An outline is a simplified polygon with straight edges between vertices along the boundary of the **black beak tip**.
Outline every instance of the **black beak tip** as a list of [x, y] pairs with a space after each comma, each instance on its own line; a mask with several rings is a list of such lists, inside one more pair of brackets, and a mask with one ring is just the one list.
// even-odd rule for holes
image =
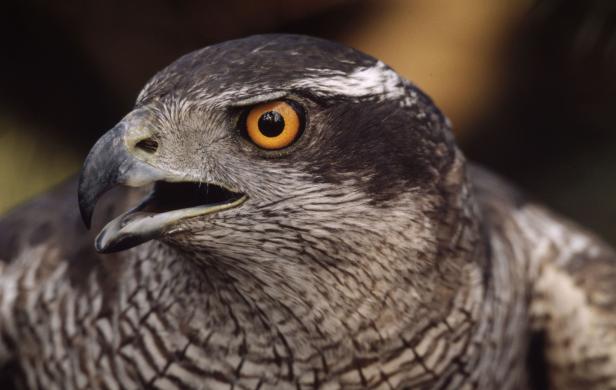
[[84, 205], [80, 201], [79, 206], [81, 218], [86, 228], [86, 229], [90, 230], [91, 226], [92, 218], [92, 212], [88, 207]]
[[93, 203], [90, 199], [88, 188], [89, 187], [85, 182], [83, 172], [82, 172], [79, 178], [78, 187], [78, 204], [81, 218], [85, 226], [89, 230], [91, 227], [91, 225], [94, 208]]

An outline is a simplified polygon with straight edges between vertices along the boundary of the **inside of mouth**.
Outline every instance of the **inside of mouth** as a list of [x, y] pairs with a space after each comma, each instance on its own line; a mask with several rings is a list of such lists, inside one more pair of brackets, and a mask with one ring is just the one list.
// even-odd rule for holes
[[157, 182], [151, 195], [146, 202], [141, 210], [145, 212], [162, 213], [175, 210], [191, 208], [199, 206], [229, 203], [240, 198], [241, 194], [235, 193], [215, 184], [183, 182], [179, 183]]

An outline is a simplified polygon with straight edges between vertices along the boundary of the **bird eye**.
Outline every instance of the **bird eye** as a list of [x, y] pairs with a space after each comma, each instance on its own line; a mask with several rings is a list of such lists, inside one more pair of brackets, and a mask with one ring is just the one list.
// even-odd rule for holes
[[245, 127], [246, 134], [252, 142], [263, 149], [272, 150], [282, 149], [292, 144], [300, 136], [302, 125], [302, 119], [299, 113], [290, 103], [283, 101], [276, 101], [257, 105], [251, 108], [246, 118]]

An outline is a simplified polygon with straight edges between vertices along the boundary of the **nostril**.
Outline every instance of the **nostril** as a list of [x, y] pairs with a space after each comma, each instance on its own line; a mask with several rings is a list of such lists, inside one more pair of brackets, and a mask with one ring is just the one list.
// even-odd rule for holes
[[136, 143], [135, 147], [140, 149], [148, 153], [154, 153], [157, 151], [158, 147], [158, 142], [150, 138], [146, 138]]

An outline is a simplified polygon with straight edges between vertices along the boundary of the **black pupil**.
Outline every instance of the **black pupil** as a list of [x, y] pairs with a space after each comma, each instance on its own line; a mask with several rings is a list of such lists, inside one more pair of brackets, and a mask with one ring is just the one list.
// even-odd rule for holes
[[258, 122], [258, 128], [265, 136], [270, 137], [275, 137], [281, 134], [284, 129], [285, 125], [284, 119], [279, 112], [273, 111], [269, 111], [261, 115]]

